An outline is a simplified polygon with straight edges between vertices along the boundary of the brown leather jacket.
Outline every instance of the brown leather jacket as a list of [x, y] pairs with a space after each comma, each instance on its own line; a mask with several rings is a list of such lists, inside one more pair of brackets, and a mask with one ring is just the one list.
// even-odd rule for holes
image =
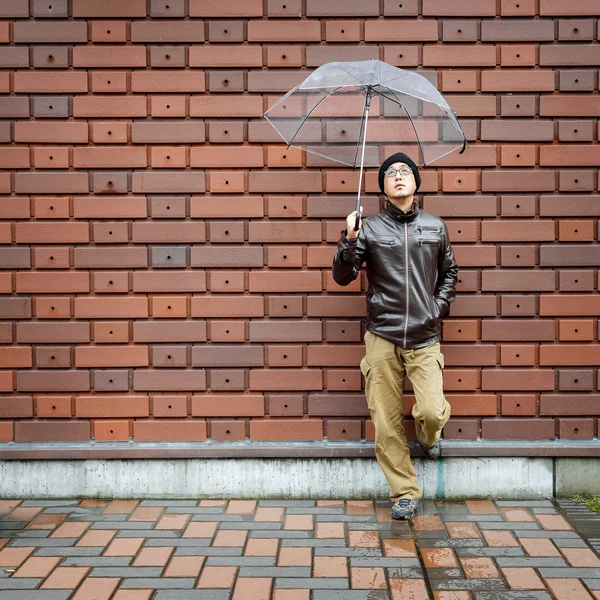
[[357, 277], [361, 266], [365, 261], [369, 284], [367, 295], [367, 313], [366, 326], [369, 331], [404, 348], [417, 348], [426, 346], [441, 340], [441, 318], [448, 314], [450, 303], [454, 300], [458, 269], [448, 237], [448, 232], [444, 221], [437, 216], [422, 210], [416, 200], [408, 213], [404, 213], [387, 200], [385, 210], [376, 215], [364, 218], [357, 238], [349, 239], [342, 235], [333, 260], [333, 277], [338, 284], [347, 285]]

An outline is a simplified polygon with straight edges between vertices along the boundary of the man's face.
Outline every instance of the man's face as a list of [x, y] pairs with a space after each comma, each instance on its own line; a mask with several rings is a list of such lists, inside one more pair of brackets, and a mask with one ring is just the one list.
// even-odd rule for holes
[[[409, 166], [402, 162], [397, 162], [389, 166], [384, 177], [384, 191], [388, 198], [392, 201], [396, 200], [401, 201], [405, 198], [414, 195], [416, 188], [416, 184], [414, 175], [412, 171], [407, 175], [403, 175], [398, 172], [401, 169], [410, 169]], [[388, 177], [387, 173], [392, 170], [397, 170], [396, 174], [392, 177]]]

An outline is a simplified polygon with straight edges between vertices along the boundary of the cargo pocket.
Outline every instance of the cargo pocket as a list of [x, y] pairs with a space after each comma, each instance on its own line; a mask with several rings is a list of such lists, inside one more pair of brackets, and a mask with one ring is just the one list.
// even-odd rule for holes
[[444, 368], [444, 358], [443, 354], [440, 353], [436, 359], [437, 362], [441, 370], [442, 369]]
[[363, 357], [360, 363], [360, 368], [362, 373], [365, 378], [365, 380], [368, 376], [370, 371], [371, 371], [371, 366], [367, 363], [366, 357], [367, 356]]

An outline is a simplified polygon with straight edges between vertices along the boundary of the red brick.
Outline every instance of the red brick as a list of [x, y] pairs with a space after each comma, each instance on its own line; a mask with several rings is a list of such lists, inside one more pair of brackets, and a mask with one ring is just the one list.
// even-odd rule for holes
[[15, 423], [15, 441], [22, 442], [88, 442], [90, 438], [90, 423], [86, 421], [62, 421], [58, 420], [46, 421], [21, 421]]
[[145, 96], [137, 95], [139, 96], [116, 96], [112, 97], [100, 96], [75, 96], [73, 100], [73, 116], [78, 117], [106, 117], [110, 118], [133, 117], [147, 117], [147, 101]]
[[253, 417], [264, 416], [265, 412], [264, 399], [263, 395], [249, 394], [210, 394], [194, 395], [192, 399], [192, 405], [191, 413], [194, 416], [211, 417]]
[[501, 394], [501, 412], [503, 416], [535, 416], [537, 411], [537, 394]]
[[87, 218], [138, 218], [147, 216], [147, 201], [145, 197], [141, 196], [120, 196], [116, 195], [108, 197], [88, 196], [76, 196], [74, 199], [74, 206], [73, 213], [74, 217], [82, 219]]
[[453, 17], [460, 16], [484, 16], [491, 17], [496, 16], [496, 3], [492, 0], [469, 0], [462, 3], [452, 9], [447, 3], [442, 0], [423, 0], [423, 16], [449, 16]]
[[148, 318], [148, 298], [144, 297], [130, 297], [114, 296], [112, 297], [79, 297], [75, 299], [75, 314], [76, 318]]
[[593, 166], [597, 165], [600, 158], [597, 145], [579, 145], [561, 144], [560, 148], [565, 150], [567, 154], [562, 156], [562, 161], [555, 150], [559, 146], [542, 145], [540, 148], [540, 166]]
[[152, 391], [156, 390], [175, 391], [190, 391], [202, 390], [206, 389], [206, 372], [202, 370], [171, 369], [165, 370], [150, 369], [146, 370], [134, 370], [134, 389], [138, 391]]
[[528, 70], [511, 69], [504, 71], [483, 71], [481, 75], [481, 92], [531, 92], [529, 91], [547, 92], [555, 90], [554, 72], [548, 69]]
[[207, 431], [206, 422], [198, 419], [194, 420], [150, 420], [146, 421], [137, 419], [134, 422], [133, 436], [136, 441], [141, 441], [160, 442], [167, 441], [190, 442], [206, 441], [207, 436]]
[[89, 278], [89, 274], [84, 272], [64, 272], [58, 273], [38, 271], [26, 272], [22, 271], [17, 273], [16, 278], [16, 289], [17, 293], [21, 293], [86, 292], [90, 292]]
[[600, 345], [580, 344], [573, 343], [568, 345], [564, 343], [559, 345], [542, 344], [540, 348], [540, 365], [562, 365], [585, 366], [594, 366], [599, 364], [600, 354]]
[[252, 420], [250, 423], [250, 440], [257, 440], [269, 441], [282, 440], [297, 441], [306, 440], [320, 440], [323, 436], [323, 425], [321, 419], [296, 419], [292, 420], [278, 419], [270, 419], [266, 420]]
[[151, 20], [136, 20], [131, 23], [131, 42], [175, 42], [179, 43], [188, 42], [204, 42], [204, 22], [196, 20], [165, 20], [153, 19]]
[[112, 146], [97, 146], [95, 147], [75, 147], [74, 152], [74, 159], [73, 166], [76, 168], [107, 168], [114, 167], [118, 168], [129, 167], [146, 167], [148, 163], [146, 149], [141, 147], [122, 147], [117, 149]]
[[583, 0], [576, 0], [566, 5], [556, 0], [541, 0], [540, 5], [540, 15], [580, 16], [587, 15], [597, 15], [598, 11], [597, 2], [587, 2]]
[[204, 147], [192, 147], [190, 151], [190, 165], [193, 167], [210, 168], [221, 167], [225, 168], [248, 167], [264, 167], [263, 149], [256, 146], [216, 146], [212, 145]]
[[263, 5], [261, 0], [251, 0], [239, 5], [224, 5], [220, 2], [213, 0], [190, 0], [190, 16], [195, 17], [256, 17], [263, 16]]
[[131, 92], [167, 92], [171, 93], [182, 92], [186, 93], [195, 92], [205, 92], [205, 84], [204, 73], [201, 71], [181, 71], [177, 70], [171, 71], [143, 71], [133, 71], [131, 75]]
[[92, 421], [92, 437], [97, 441], [127, 441], [130, 437], [130, 421], [124, 420], [108, 420], [104, 421]]
[[120, 42], [128, 42], [127, 31], [128, 22], [122, 21], [115, 21], [99, 20], [97, 21], [91, 21], [91, 40], [94, 42], [103, 42], [107, 43]]
[[130, 0], [126, 3], [123, 3], [118, 0], [104, 0], [102, 4], [98, 5], [94, 0], [73, 0], [73, 17], [99, 17], [103, 18], [110, 17], [146, 17], [147, 13], [145, 0]]
[[[14, 74], [14, 91], [18, 93], [49, 93], [88, 92], [88, 82], [86, 72], [61, 72], [59, 77], [57, 72], [47, 73], [36, 71], [16, 71]], [[86, 125], [82, 123], [62, 123], [68, 126]], [[49, 123], [43, 125], [53, 125]], [[43, 124], [38, 123], [38, 126]]]
[[561, 341], [593, 341], [595, 337], [597, 322], [592, 319], [558, 319], [558, 339]]
[[437, 23], [434, 19], [420, 20], [411, 20], [407, 19], [402, 21], [403, 27], [399, 28], [397, 23], [392, 20], [383, 21], [377, 20], [369, 20], [365, 21], [365, 41], [381, 41], [388, 42], [411, 41], [415, 42], [438, 41], [438, 28]]
[[591, 294], [584, 294], [552, 295], [542, 294], [540, 297], [540, 305], [539, 312], [540, 316], [597, 316], [600, 312], [600, 296]]
[[219, 95], [207, 96], [196, 95], [191, 97], [190, 102], [190, 116], [203, 117], [260, 117], [263, 113], [262, 97], [258, 95], [238, 96], [228, 96], [225, 103]]
[[279, 271], [275, 270], [265, 271], [258, 271], [252, 270], [249, 275], [249, 292], [320, 292], [322, 288], [321, 273], [312, 271]]
[[537, 440], [546, 439], [554, 439], [554, 420], [550, 419], [502, 419], [482, 419], [482, 438], [487, 439], [533, 439]]
[[597, 403], [600, 398], [600, 394], [583, 394], [579, 393], [571, 394], [559, 394], [542, 394], [540, 400], [540, 414], [546, 416], [568, 415], [572, 416], [587, 415], [593, 416], [597, 415]]
[[299, 390], [320, 390], [323, 388], [321, 371], [314, 369], [300, 369], [294, 370], [274, 369], [272, 370], [251, 370], [250, 375], [250, 390], [257, 390], [288, 391]]
[[10, 442], [14, 441], [13, 421], [0, 421], [0, 442]]
[[148, 350], [147, 346], [77, 346], [75, 349], [75, 363], [77, 367], [99, 367], [122, 366], [149, 366]]
[[205, 187], [205, 177], [204, 172], [170, 171], [151, 172], [139, 171], [134, 171], [132, 179], [132, 191], [142, 193], [178, 193], [203, 192]]
[[[239, 47], [235, 46], [227, 47], [220, 46], [194, 45], [190, 47], [189, 54], [189, 63], [191, 67], [260, 67], [263, 65], [261, 45], [256, 44], [251, 44], [243, 47], [243, 52], [239, 52]], [[257, 21], [252, 21], [249, 23], [256, 23]]]
[[515, 391], [544, 390], [554, 390], [554, 371], [551, 369], [484, 369], [482, 372], [482, 390]]
[[93, 92], [108, 93], [125, 93], [129, 91], [128, 74], [122, 71], [93, 71], [91, 74], [91, 89]]
[[69, 419], [73, 416], [72, 405], [72, 396], [60, 396], [36, 396], [36, 413], [39, 418], [65, 418]]
[[115, 417], [145, 417], [149, 416], [149, 400], [148, 396], [105, 396], [95, 395], [93, 396], [78, 396], [76, 399], [76, 417], [90, 418]]
[[477, 46], [477, 52], [473, 54], [473, 47], [470, 45], [457, 45], [448, 46], [425, 45], [423, 49], [423, 66], [450, 67], [474, 67], [478, 66], [487, 67], [496, 67], [496, 46], [481, 44]]

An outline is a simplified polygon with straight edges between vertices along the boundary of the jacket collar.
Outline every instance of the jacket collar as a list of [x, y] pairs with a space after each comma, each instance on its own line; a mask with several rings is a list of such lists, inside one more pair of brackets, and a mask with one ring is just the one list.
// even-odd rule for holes
[[420, 213], [420, 207], [417, 201], [415, 199], [411, 208], [406, 214], [388, 200], [386, 200], [385, 211], [390, 217], [396, 221], [403, 222], [408, 222], [412, 221], [417, 218]]

